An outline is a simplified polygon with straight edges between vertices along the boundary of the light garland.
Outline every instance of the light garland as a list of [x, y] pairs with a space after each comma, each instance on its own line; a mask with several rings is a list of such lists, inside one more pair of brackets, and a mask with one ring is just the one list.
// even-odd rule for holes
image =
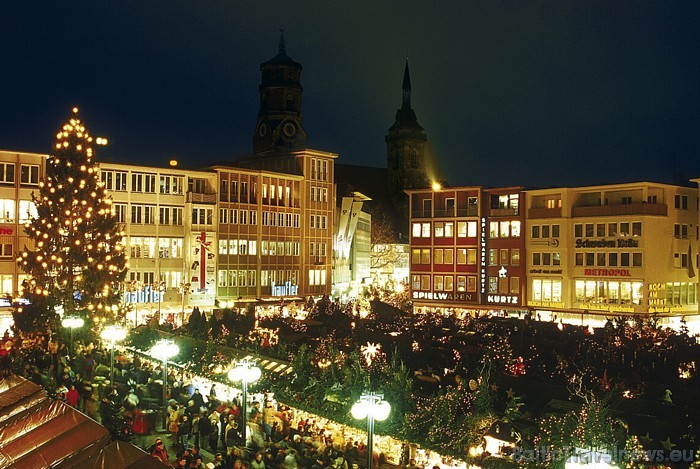
[[84, 309], [104, 317], [119, 309], [114, 307], [120, 300], [118, 291], [125, 274], [125, 260], [121, 230], [111, 210], [111, 201], [99, 179], [99, 165], [94, 161], [93, 139], [77, 115], [78, 109], [73, 107], [73, 115], [56, 135], [55, 153], [47, 162], [45, 177], [39, 182], [39, 194], [33, 196], [36, 213], [25, 226], [25, 231], [34, 244], [34, 249], [26, 247], [17, 259], [19, 266], [30, 276], [28, 295], [43, 296], [49, 301], [48, 307], [63, 306], [65, 311]]

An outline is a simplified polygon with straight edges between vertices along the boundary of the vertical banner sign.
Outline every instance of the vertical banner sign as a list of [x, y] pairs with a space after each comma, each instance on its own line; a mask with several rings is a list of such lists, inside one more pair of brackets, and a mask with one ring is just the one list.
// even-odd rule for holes
[[201, 232], [192, 234], [191, 253], [192, 264], [190, 268], [190, 275], [191, 289], [188, 299], [188, 304], [192, 306], [202, 306], [213, 305], [216, 291], [216, 254], [212, 247], [215, 243], [216, 239], [216, 233], [212, 232]]
[[486, 284], [486, 223], [486, 218], [482, 216], [481, 220], [480, 233], [480, 247], [481, 257], [480, 261], [481, 293], [482, 295], [485, 294]]
[[207, 242], [207, 236], [206, 232], [201, 232], [200, 235], [195, 238], [196, 244], [197, 242], [195, 250], [199, 250], [200, 259], [199, 260], [199, 271], [200, 269], [199, 280], [200, 284], [199, 287], [200, 291], [206, 290], [207, 254], [210, 250], [211, 245], [211, 241]]

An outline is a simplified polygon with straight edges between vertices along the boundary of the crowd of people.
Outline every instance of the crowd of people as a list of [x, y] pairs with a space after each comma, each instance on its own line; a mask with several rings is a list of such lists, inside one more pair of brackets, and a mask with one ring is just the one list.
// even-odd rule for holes
[[[114, 383], [110, 383], [110, 352], [92, 343], [75, 343], [75, 353], [71, 354], [68, 345], [54, 335], [38, 334], [31, 337], [11, 337], [6, 333], [0, 345], [0, 361], [3, 373], [17, 373], [41, 385], [57, 398], [64, 401], [110, 429], [114, 438], [131, 439], [134, 430], [158, 435], [144, 450], [167, 465], [177, 468], [294, 469], [347, 469], [367, 467], [367, 448], [364, 443], [324, 429], [320, 421], [300, 417], [291, 409], [268, 399], [266, 394], [260, 394], [263, 398], [249, 403], [244, 417], [240, 399], [218, 399], [216, 386], [212, 386], [205, 397], [193, 383], [192, 375], [170, 366], [166, 386], [167, 409], [164, 414], [167, 424], [167, 434], [157, 434], [155, 428], [136, 427], [145, 413], [160, 413], [163, 393], [162, 369], [159, 363], [123, 353], [115, 354]], [[378, 468], [380, 453], [373, 453], [373, 469]]]

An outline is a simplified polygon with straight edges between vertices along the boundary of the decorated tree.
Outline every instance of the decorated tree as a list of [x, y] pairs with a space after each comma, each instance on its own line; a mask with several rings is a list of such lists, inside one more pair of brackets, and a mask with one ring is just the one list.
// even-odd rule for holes
[[24, 312], [37, 316], [34, 325], [45, 324], [60, 306], [67, 313], [84, 312], [93, 318], [112, 319], [117, 315], [117, 306], [120, 302], [119, 287], [125, 276], [125, 257], [122, 232], [112, 209], [111, 201], [99, 179], [98, 164], [94, 161], [93, 139], [77, 116], [78, 109], [74, 108], [72, 117], [57, 134], [53, 155], [48, 158], [45, 177], [39, 182], [39, 193], [32, 196], [35, 210], [24, 230], [34, 246], [25, 247], [18, 260], [20, 267], [30, 276], [23, 284], [25, 297], [34, 307]]

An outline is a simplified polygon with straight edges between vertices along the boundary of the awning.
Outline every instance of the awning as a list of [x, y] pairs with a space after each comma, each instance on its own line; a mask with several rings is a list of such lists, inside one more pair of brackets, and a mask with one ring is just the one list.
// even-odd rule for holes
[[50, 399], [43, 388], [23, 378], [16, 376], [11, 376], [0, 380], [0, 468], [62, 468], [75, 467], [78, 463], [98, 454], [112, 439], [106, 428], [61, 401]]

